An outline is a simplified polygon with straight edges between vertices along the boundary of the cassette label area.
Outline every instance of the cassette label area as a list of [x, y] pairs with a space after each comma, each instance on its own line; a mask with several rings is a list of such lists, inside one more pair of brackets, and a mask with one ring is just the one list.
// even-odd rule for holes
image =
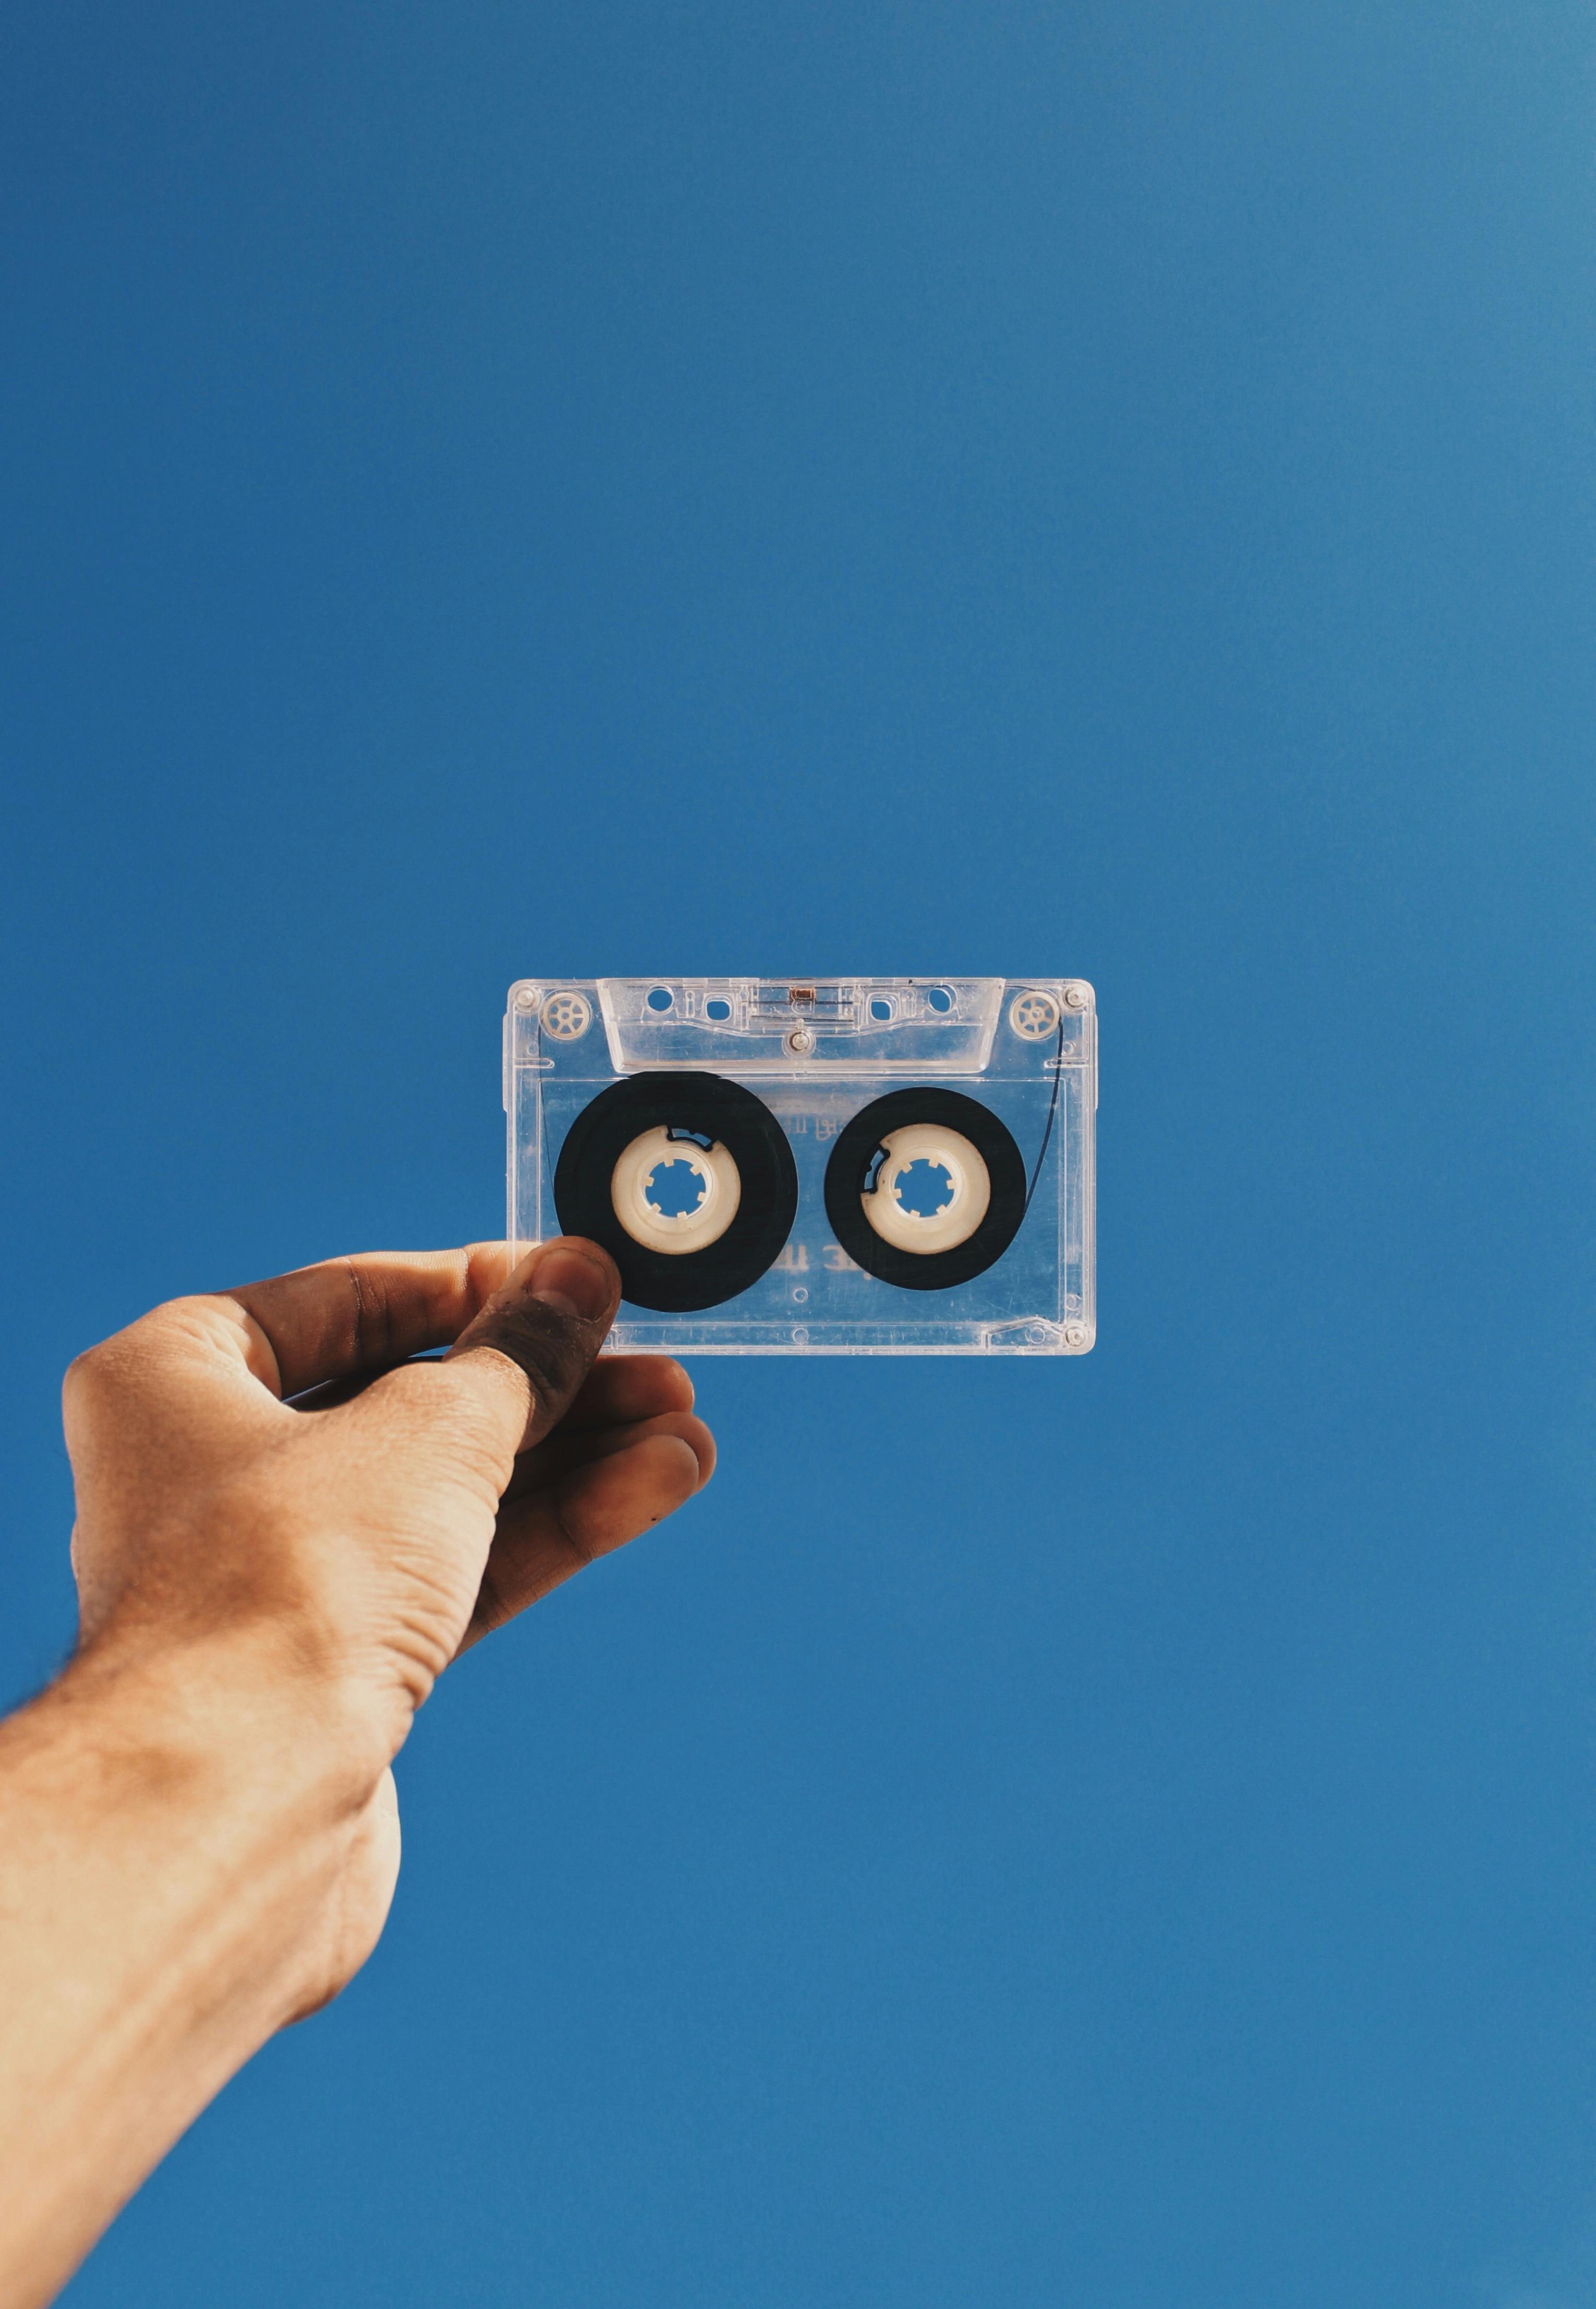
[[1075, 1353], [1095, 1337], [1094, 1152], [1097, 1065], [1095, 996], [1081, 979], [748, 978], [525, 979], [511, 988], [505, 1025], [509, 1237], [521, 1247], [564, 1232], [597, 1239], [618, 1262], [624, 1286], [613, 1346], [677, 1353]]

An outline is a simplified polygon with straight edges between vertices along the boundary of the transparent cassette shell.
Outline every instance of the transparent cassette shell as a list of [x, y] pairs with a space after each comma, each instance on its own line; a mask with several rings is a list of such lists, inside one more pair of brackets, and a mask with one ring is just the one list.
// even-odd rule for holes
[[[771, 1266], [733, 1297], [686, 1312], [660, 1311], [624, 1300], [609, 1343], [615, 1349], [685, 1353], [1083, 1353], [1095, 1341], [1095, 1137], [1097, 1027], [1094, 990], [1079, 979], [732, 978], [526, 979], [511, 987], [504, 1027], [504, 1101], [508, 1121], [507, 1235], [520, 1249], [563, 1232], [554, 1193], [567, 1134], [612, 1085], [649, 1075], [716, 1077], [753, 1094], [776, 1118], [797, 1172], [796, 1216]], [[1006, 1248], [982, 1271], [942, 1288], [905, 1287], [867, 1270], [842, 1245], [828, 1215], [827, 1175], [839, 1136], [875, 1101], [913, 1088], [962, 1094], [994, 1119], [1023, 1164], [1022, 1215]], [[909, 1129], [865, 1175], [897, 1198], [916, 1157], [936, 1193], [984, 1208], [986, 1166], [964, 1137], [927, 1139]], [[630, 1218], [638, 1240], [668, 1243], [670, 1229], [699, 1223], [664, 1212], [651, 1157], [675, 1155], [638, 1137], [602, 1182], [605, 1198], [642, 1197]], [[680, 1149], [699, 1198], [726, 1190], [703, 1134]], [[915, 1234], [915, 1223], [853, 1195], [882, 1240]], [[926, 1225], [927, 1243], [948, 1239], [947, 1210]]]

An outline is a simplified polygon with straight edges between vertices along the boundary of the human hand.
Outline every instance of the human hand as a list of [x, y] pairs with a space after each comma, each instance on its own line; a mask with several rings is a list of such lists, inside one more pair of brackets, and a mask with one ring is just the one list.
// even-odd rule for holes
[[[594, 1359], [619, 1299], [617, 1271], [597, 1245], [562, 1239], [532, 1251], [512, 1276], [505, 1246], [333, 1261], [228, 1293], [171, 1302], [78, 1360], [67, 1378], [65, 1422], [79, 1502], [74, 1545], [86, 1666], [181, 1656], [244, 1691], [281, 1691], [344, 1757], [359, 1795], [357, 1829], [296, 2010], [330, 1995], [369, 1953], [386, 1915], [399, 1858], [390, 1761], [437, 1676], [455, 1654], [579, 1568], [649, 1527], [699, 1488], [713, 1470], [714, 1445], [681, 1367], [661, 1357]], [[284, 1400], [315, 1388], [326, 1407], [298, 1408]], [[447, 1344], [443, 1361], [401, 1360]]]

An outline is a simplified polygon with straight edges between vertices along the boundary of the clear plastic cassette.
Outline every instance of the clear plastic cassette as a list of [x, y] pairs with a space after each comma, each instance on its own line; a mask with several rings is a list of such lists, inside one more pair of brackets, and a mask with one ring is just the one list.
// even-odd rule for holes
[[508, 1120], [507, 1234], [520, 1248], [562, 1232], [595, 1238], [617, 1258], [624, 1287], [613, 1347], [680, 1353], [1081, 1353], [1093, 1345], [1096, 1015], [1092, 987], [1076, 979], [743, 978], [525, 980], [511, 988], [505, 1028], [505, 1102]]

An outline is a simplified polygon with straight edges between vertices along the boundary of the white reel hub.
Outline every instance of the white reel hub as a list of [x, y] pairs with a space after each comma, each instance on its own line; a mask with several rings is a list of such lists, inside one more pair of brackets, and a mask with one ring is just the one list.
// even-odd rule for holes
[[[668, 1254], [682, 1254], [705, 1249], [724, 1235], [736, 1215], [741, 1198], [741, 1179], [735, 1160], [719, 1142], [707, 1150], [695, 1140], [672, 1137], [668, 1129], [662, 1125], [639, 1135], [621, 1152], [612, 1175], [612, 1202], [618, 1222], [633, 1241], [646, 1248]], [[664, 1165], [687, 1165], [702, 1191], [694, 1208], [675, 1214], [667, 1213], [654, 1198], [654, 1174]]]
[[[887, 1242], [914, 1253], [929, 1254], [954, 1249], [971, 1239], [987, 1213], [991, 1194], [990, 1174], [984, 1158], [969, 1139], [955, 1130], [934, 1124], [908, 1124], [893, 1131], [882, 1140], [883, 1158], [878, 1169], [873, 1190], [861, 1196], [864, 1215], [874, 1232]], [[946, 1172], [950, 1187], [941, 1207], [930, 1215], [911, 1210], [898, 1198], [898, 1182], [915, 1162], [923, 1162]]]

